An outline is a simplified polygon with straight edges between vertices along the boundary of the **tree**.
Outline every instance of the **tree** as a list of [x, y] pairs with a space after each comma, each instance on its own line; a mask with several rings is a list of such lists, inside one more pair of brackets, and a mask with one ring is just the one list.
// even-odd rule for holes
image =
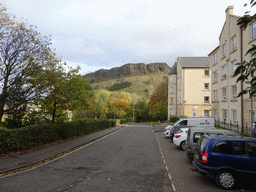
[[161, 116], [166, 117], [168, 113], [168, 80], [164, 79], [164, 81], [160, 84], [158, 86], [154, 91], [149, 100], [149, 114], [153, 116], [155, 119], [160, 117]]
[[14, 20], [14, 16], [7, 14], [5, 7], [0, 7], [0, 46], [1, 44], [0, 53], [0, 122], [4, 113], [10, 114], [19, 110], [23, 111], [27, 103], [43, 95], [44, 90], [41, 82], [36, 81], [35, 77], [41, 69], [46, 66], [46, 61], [51, 52], [49, 46], [50, 45], [48, 37], [41, 37], [41, 36], [32, 25], [28, 26], [23, 22], [18, 22]]
[[[251, 79], [250, 82], [250, 86], [243, 90], [238, 94], [238, 97], [249, 92], [250, 97], [256, 94], [256, 78], [254, 74], [256, 70], [256, 45], [252, 45], [252, 47], [247, 51], [246, 55], [251, 54], [252, 58], [250, 61], [244, 61], [241, 63], [237, 64], [238, 66], [236, 70], [235, 71], [234, 76], [238, 76], [239, 75], [237, 82], [241, 81], [242, 82], [247, 81], [245, 80]], [[251, 12], [247, 11], [243, 17], [239, 18], [237, 24], [243, 27], [244, 29], [245, 30], [249, 24], [256, 20], [256, 14], [252, 15], [252, 16], [248, 14]], [[250, 3], [251, 7], [255, 6], [256, 4], [255, 0], [251, 0]], [[247, 6], [247, 4], [244, 5]]]
[[138, 121], [144, 121], [142, 122], [149, 120], [149, 107], [148, 103], [143, 100], [140, 101], [139, 101], [135, 104], [134, 113], [135, 119]]
[[42, 70], [38, 78], [39, 80], [43, 82], [47, 88], [47, 94], [45, 98], [36, 100], [35, 104], [40, 107], [39, 113], [43, 113], [52, 117], [52, 122], [55, 122], [55, 117], [58, 113], [62, 114], [66, 109], [71, 111], [76, 110], [85, 110], [89, 108], [93, 94], [91, 86], [89, 84], [90, 79], [85, 79], [80, 75], [78, 74], [79, 68], [74, 70], [70, 68], [68, 72], [66, 73], [61, 60], [56, 59], [53, 57], [49, 64], [47, 68]]
[[122, 117], [128, 115], [131, 110], [131, 105], [126, 95], [128, 94], [124, 93], [120, 94], [119, 92], [113, 92], [111, 95], [111, 100], [110, 98], [109, 104], [111, 111], [110, 109], [111, 114], [113, 111], [117, 116]]
[[[97, 93], [96, 93], [93, 103], [94, 110], [99, 118], [102, 114], [103, 116], [104, 117], [105, 117], [107, 112], [108, 112], [109, 109], [108, 106], [110, 100], [111, 92], [110, 92], [106, 90], [101, 90]], [[103, 107], [104, 109], [104, 110], [102, 109]]]

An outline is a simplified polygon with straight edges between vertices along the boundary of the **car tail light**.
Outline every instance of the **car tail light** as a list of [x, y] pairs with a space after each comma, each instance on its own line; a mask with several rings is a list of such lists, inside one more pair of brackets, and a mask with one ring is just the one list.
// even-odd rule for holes
[[202, 163], [208, 163], [208, 152], [204, 152], [202, 155]]
[[174, 134], [173, 130], [171, 133], [172, 134]]
[[188, 147], [188, 152], [191, 152], [191, 147]]
[[181, 137], [181, 135], [175, 135], [176, 139], [177, 138]]

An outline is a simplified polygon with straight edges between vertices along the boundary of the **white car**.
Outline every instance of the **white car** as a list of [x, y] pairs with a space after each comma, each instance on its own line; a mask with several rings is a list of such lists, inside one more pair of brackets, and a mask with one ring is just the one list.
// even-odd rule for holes
[[171, 131], [173, 127], [173, 126], [169, 126], [171, 127], [166, 127], [165, 132], [164, 130], [164, 134], [168, 139], [170, 136]]
[[175, 135], [174, 133], [173, 142], [176, 146], [178, 146], [183, 150], [185, 150], [186, 140], [188, 132], [188, 129], [190, 128], [181, 128], [180, 131], [178, 131]]
[[168, 126], [164, 128], [164, 131], [166, 131], [173, 127], [172, 125], [168, 125]]

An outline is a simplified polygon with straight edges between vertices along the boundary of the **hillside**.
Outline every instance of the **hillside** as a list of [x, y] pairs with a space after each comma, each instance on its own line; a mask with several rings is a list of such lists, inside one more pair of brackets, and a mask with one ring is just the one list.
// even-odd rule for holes
[[156, 87], [163, 81], [165, 75], [166, 76], [168, 75], [166, 74], [157, 74], [153, 75], [143, 75], [130, 77], [115, 79], [94, 83], [90, 84], [95, 92], [97, 92], [102, 89], [114, 91], [121, 91], [130, 92], [132, 101], [136, 102], [141, 99], [143, 99], [147, 101], [152, 94]]
[[136, 64], [126, 64], [120, 67], [116, 67], [109, 70], [103, 69], [101, 69], [93, 73], [90, 73], [83, 76], [85, 78], [90, 78], [92, 83], [104, 81], [108, 81], [108, 80], [124, 78], [136, 76], [147, 75], [163, 74], [167, 75], [169, 72], [171, 68], [165, 63], [151, 63], [149, 64], [140, 63]]

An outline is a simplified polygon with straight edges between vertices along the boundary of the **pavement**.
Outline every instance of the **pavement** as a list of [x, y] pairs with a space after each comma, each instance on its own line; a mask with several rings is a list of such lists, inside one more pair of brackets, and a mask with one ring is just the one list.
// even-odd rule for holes
[[[49, 159], [52, 159], [60, 154], [71, 151], [79, 147], [87, 144], [98, 139], [121, 129], [129, 125], [130, 124], [121, 124], [123, 125], [118, 125], [114, 127], [103, 130], [99, 132], [94, 133], [78, 138], [54, 145], [41, 149], [27, 153], [15, 156], [0, 159], [0, 175], [4, 174], [5, 173], [24, 168]], [[161, 131], [167, 125], [151, 125], [153, 126], [155, 131]]]

